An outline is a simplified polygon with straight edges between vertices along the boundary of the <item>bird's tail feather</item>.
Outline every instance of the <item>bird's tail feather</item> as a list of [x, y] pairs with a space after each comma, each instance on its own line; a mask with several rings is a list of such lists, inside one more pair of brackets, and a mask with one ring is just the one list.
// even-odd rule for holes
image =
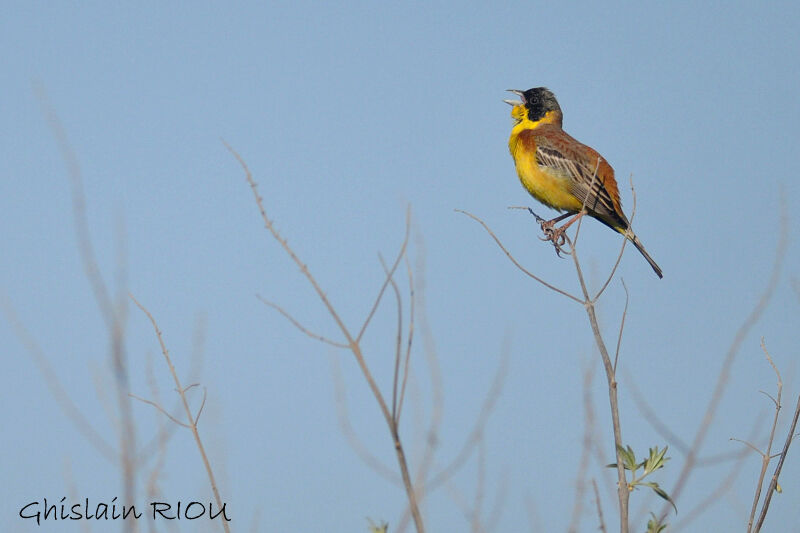
[[659, 278], [663, 278], [663, 274], [661, 269], [648, 253], [645, 249], [641, 242], [636, 235], [631, 233], [628, 237], [633, 244], [648, 262], [652, 268]]

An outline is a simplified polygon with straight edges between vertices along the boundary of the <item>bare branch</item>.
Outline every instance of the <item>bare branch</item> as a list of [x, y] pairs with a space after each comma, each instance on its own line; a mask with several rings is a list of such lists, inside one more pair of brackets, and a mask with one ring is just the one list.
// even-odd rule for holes
[[[131, 299], [148, 318], [154, 330], [164, 357], [174, 381], [183, 405], [187, 420], [191, 422], [188, 427], [191, 430], [205, 467], [216, 502], [219, 508], [222, 509], [223, 505], [222, 501], [212, 469], [211, 465], [200, 437], [195, 418], [193, 416], [186, 397], [185, 390], [181, 385], [179, 378], [170, 358], [168, 350], [163, 339], [162, 333], [156, 321], [150, 312], [131, 294], [128, 295]], [[222, 523], [226, 533], [230, 533], [230, 528], [227, 521], [223, 520]], [[172, 418], [166, 411], [157, 406], [163, 413]]]
[[586, 489], [586, 473], [588, 472], [592, 446], [592, 437], [594, 429], [594, 412], [592, 407], [591, 386], [594, 374], [592, 365], [587, 364], [583, 374], [584, 432], [582, 442], [582, 446], [581, 457], [579, 461], [577, 475], [575, 500], [568, 532], [573, 533], [579, 531], [583, 512], [583, 507]]
[[[772, 271], [765, 287], [757, 303], [738, 329], [725, 357], [708, 405], [701, 421], [694, 439], [687, 453], [687, 458], [681, 470], [672, 492], [672, 499], [677, 501], [695, 465], [700, 451], [716, 413], [727, 385], [733, 363], [747, 335], [761, 317], [773, 295], [779, 281], [788, 244], [788, 218], [786, 206], [782, 203], [780, 222], [780, 231]], [[665, 503], [659, 516], [664, 517], [669, 513], [670, 504]]]
[[472, 430], [459, 452], [450, 464], [441, 470], [427, 485], [427, 490], [432, 490], [440, 485], [453, 476], [463, 465], [470, 456], [474, 448], [481, 439], [485, 426], [503, 387], [509, 364], [508, 345], [506, 340], [501, 353], [501, 360], [490, 387], [485, 397], [483, 405]]
[[379, 475], [389, 481], [398, 485], [403, 485], [400, 477], [390, 468], [374, 455], [370, 452], [368, 448], [358, 436], [352, 426], [348, 409], [346, 395], [344, 380], [339, 366], [338, 359], [334, 357], [332, 360], [332, 372], [334, 380], [335, 398], [336, 409], [339, 426], [349, 445], [364, 463]]
[[499, 239], [483, 220], [476, 216], [466, 211], [458, 209], [454, 210], [471, 218], [483, 226], [496, 243], [517, 268], [531, 278], [554, 291], [582, 304], [584, 302], [575, 296], [559, 288], [552, 285], [529, 271], [519, 263], [516, 259], [506, 248]]
[[733, 466], [728, 474], [724, 479], [720, 480], [715, 489], [712, 491], [684, 515], [682, 519], [671, 526], [673, 531], [678, 531], [686, 527], [704, 512], [713, 504], [719, 502], [723, 495], [731, 490], [737, 477], [741, 473], [744, 462], [749, 455], [748, 449], [742, 449], [736, 452], [737, 461]]
[[71, 399], [38, 343], [19, 318], [13, 306], [4, 291], [0, 291], [0, 306], [19, 340], [23, 345], [39, 369], [49, 390], [54, 397], [57, 404], [89, 443], [106, 459], [115, 464], [118, 458], [117, 452], [95, 429]]
[[800, 394], [798, 398], [792, 421], [790, 426], [784, 446], [779, 456], [778, 462], [770, 483], [768, 487], [756, 527], [754, 531], [758, 532], [763, 525], [771, 500], [773, 494], [777, 489], [778, 479], [790, 446], [793, 440], [795, 431], [797, 426], [800, 415]]
[[[753, 530], [752, 528], [764, 480], [771, 456], [771, 450], [777, 428], [779, 412], [782, 406], [781, 401], [783, 384], [780, 373], [765, 346], [764, 338], [762, 336], [761, 343], [761, 347], [767, 360], [772, 367], [776, 375], [777, 381], [777, 394], [774, 400], [775, 404], [775, 413], [766, 449], [762, 458], [762, 467], [756, 487], [756, 492], [751, 510], [750, 518], [748, 522], [748, 533]], [[771, 495], [767, 495], [762, 508], [762, 512], [761, 516], [765, 517]], [[759, 523], [756, 527], [756, 532], [760, 529], [763, 518], [759, 517]], [[791, 436], [793, 430], [789, 434], [789, 438], [787, 442], [791, 443]], [[773, 479], [777, 482], [777, 472]], [[770, 487], [774, 489], [771, 482]]]
[[[606, 281], [601, 287], [592, 300], [596, 302], [608, 286], [613, 278], [621, 262], [628, 239], [626, 235], [622, 242], [619, 253]], [[629, 228], [631, 228], [636, 214], [637, 200], [635, 189], [633, 185], [633, 176], [631, 173], [630, 178], [630, 185], [632, 196], [632, 209], [629, 221]], [[616, 362], [614, 366], [616, 369]]]
[[90, 235], [81, 167], [77, 157], [59, 117], [55, 110], [50, 103], [43, 85], [36, 83], [33, 88], [40, 106], [54, 135], [66, 165], [71, 184], [72, 208], [75, 229], [80, 255], [86, 276], [92, 288], [98, 307], [109, 331], [113, 331], [116, 326], [117, 317], [112, 299], [98, 267]]
[[625, 284], [624, 279], [620, 279], [622, 284], [625, 292], [625, 304], [621, 320], [615, 353], [614, 363], [613, 367], [616, 372], [617, 367], [621, 344], [628, 307], [629, 303], [629, 293], [626, 285]]
[[689, 449], [689, 445], [684, 441], [665, 424], [653, 408], [648, 403], [638, 388], [634, 379], [625, 371], [625, 383], [630, 388], [634, 402], [645, 419], [670, 445], [684, 454], [688, 453]]
[[259, 295], [255, 295], [259, 300], [266, 305], [276, 310], [294, 325], [298, 329], [303, 333], [312, 338], [335, 347], [349, 349], [350, 345], [334, 341], [312, 331], [307, 328], [290, 314], [280, 306], [266, 299]]
[[[299, 258], [274, 226], [273, 222], [268, 218], [262, 198], [258, 192], [258, 187], [244, 159], [229, 145], [223, 141], [229, 152], [236, 158], [243, 170], [266, 228], [300, 270], [315, 291], [333, 320], [345, 338], [374, 397], [386, 422], [392, 436], [395, 452], [415, 525], [418, 533], [424, 533], [424, 527], [416, 493], [415, 492], [397, 425], [383, 395], [366, 363], [358, 337], [353, 336], [324, 292], [308, 268]], [[410, 209], [407, 213], [407, 225], [409, 224], [410, 214]]]
[[392, 288], [394, 293], [397, 307], [396, 345], [395, 348], [395, 360], [392, 383], [392, 403], [391, 414], [395, 424], [397, 424], [398, 394], [398, 390], [400, 366], [403, 342], [403, 319], [402, 301], [399, 289], [390, 272], [382, 256], [379, 255], [379, 259]]
[[395, 423], [399, 426], [405, 395], [406, 388], [409, 372], [410, 355], [414, 334], [415, 312], [415, 297], [414, 280], [408, 256], [406, 254], [405, 259], [408, 277], [410, 306], [409, 313], [409, 327], [407, 335], [405, 358], [402, 372], [403, 376], [400, 389], [397, 412], [395, 419]]
[[595, 479], [593, 477], [592, 482], [597, 510], [599, 522], [599, 529], [604, 533], [607, 531], [605, 526], [602, 508], [598, 489], [597, 484]]
[[178, 420], [174, 417], [160, 405], [153, 401], [148, 400], [140, 397], [132, 393], [129, 393], [128, 396], [142, 402], [152, 406], [163, 414], [176, 424], [186, 428], [191, 429], [191, 425], [184, 423]]
[[207, 395], [207, 391], [206, 387], [203, 387], [203, 397], [201, 405], [194, 419], [194, 423], [195, 427], [198, 423], [198, 422], [203, 410], [206, 403]]
[[729, 440], [738, 442], [743, 444], [754, 451], [760, 456], [764, 457], [765, 456], [764, 452], [763, 452], [750, 442], [740, 439], [732, 437]]
[[572, 252], [571, 254], [584, 298], [583, 304], [593, 333], [596, 345], [600, 353], [607, 379], [608, 391], [615, 445], [615, 450], [617, 477], [617, 494], [619, 503], [620, 521], [620, 533], [627, 533], [629, 529], [629, 498], [630, 492], [627, 483], [623, 461], [619, 451], [623, 448], [623, 443], [619, 413], [617, 390], [618, 386], [615, 375], [615, 368], [612, 363], [600, 329], [596, 313], [596, 303], [590, 299], [588, 289], [584, 279], [576, 247], [565, 234], [567, 241], [570, 245]]
[[403, 241], [397, 256], [390, 269], [386, 269], [384, 265], [385, 273], [385, 278], [371, 308], [356, 337], [356, 341], [360, 342], [366, 330], [378, 307], [384, 293], [388, 285], [400, 263], [400, 261], [406, 254], [410, 231], [410, 205], [406, 212], [406, 227]]

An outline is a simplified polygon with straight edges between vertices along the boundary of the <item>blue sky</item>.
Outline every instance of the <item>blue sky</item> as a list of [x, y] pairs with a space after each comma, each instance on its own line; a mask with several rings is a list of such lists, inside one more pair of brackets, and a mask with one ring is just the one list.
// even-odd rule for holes
[[[117, 443], [108, 335], [81, 265], [73, 220], [69, 175], [42, 105], [55, 109], [81, 167], [90, 232], [99, 267], [110, 288], [132, 292], [156, 316], [183, 380], [202, 383], [208, 395], [200, 427], [237, 531], [366, 531], [366, 517], [397, 524], [404, 507], [403, 492], [362, 463], [337, 425], [334, 368], [341, 368], [354, 429], [379, 459], [394, 467], [391, 440], [351, 354], [314, 342], [257, 299], [256, 294], [280, 304], [314, 330], [335, 338], [335, 326], [294, 264], [264, 229], [240, 167], [220, 140], [226, 140], [244, 157], [258, 182], [269, 214], [352, 327], [362, 321], [383, 278], [378, 255], [393, 257], [402, 241], [406, 208], [412, 206], [411, 262], [424, 286], [424, 316], [442, 373], [443, 421], [438, 437], [437, 466], [452, 460], [469, 433], [507, 346], [508, 375], [484, 434], [486, 514], [498, 493], [504, 503], [494, 530], [566, 531], [572, 513], [584, 425], [583, 372], [594, 369], [590, 393], [600, 444], [609, 456], [593, 458], [586, 477], [597, 479], [609, 528], [614, 531], [613, 482], [601, 465], [613, 461], [604, 378], [583, 309], [529, 280], [513, 267], [480, 226], [453, 209], [465, 209], [483, 218], [526, 267], [559, 286], [578, 291], [570, 261], [556, 258], [528, 216], [507, 206], [536, 205], [519, 184], [506, 145], [511, 123], [504, 90], [548, 86], [560, 98], [566, 131], [600, 151], [616, 170], [626, 212], [633, 207], [628, 177], [633, 176], [637, 196], [636, 231], [665, 274], [659, 281], [635, 250], [627, 249], [618, 272], [630, 292], [619, 374], [624, 440], [639, 451], [667, 443], [637, 407], [629, 386], [634, 383], [674, 433], [691, 442], [732, 339], [765, 288], [778, 246], [781, 204], [786, 209], [790, 239], [780, 280], [766, 311], [744, 340], [701, 457], [740, 451], [732, 436], [764, 444], [773, 411], [765, 392], [775, 393], [775, 377], [760, 349], [761, 336], [783, 375], [785, 404], [778, 434], [781, 445], [798, 392], [796, 349], [799, 340], [797, 141], [800, 137], [797, 3], [699, 5], [508, 2], [501, 6], [437, 3], [320, 5], [313, 3], [78, 5], [15, 2], [7, 4], [0, 25], [3, 82], [0, 199], [0, 290], [46, 355], [74, 404], [109, 442]], [[15, 531], [41, 530], [16, 517], [25, 502], [70, 495], [108, 501], [121, 494], [120, 472], [91, 446], [64, 414], [10, 322], [0, 319], [3, 352], [0, 522]], [[153, 375], [167, 406], [174, 388], [146, 317], [129, 305], [126, 339], [133, 393], [151, 398], [147, 375]], [[179, 428], [171, 439], [159, 487], [170, 501], [211, 498], [191, 434]], [[475, 454], [457, 476], [424, 500], [428, 531], [468, 531], [459, 502], [475, 494], [480, 467]], [[743, 530], [760, 461], [751, 453], [726, 495], [684, 530]], [[412, 361], [416, 386], [403, 428], [414, 467], [432, 404], [421, 313]], [[768, 530], [800, 531], [800, 450], [791, 449], [768, 520]], [[620, 239], [602, 225], [588, 220], [581, 230], [581, 256], [589, 281], [598, 287], [616, 257]], [[385, 301], [364, 341], [370, 363], [382, 388], [391, 386], [394, 301]], [[697, 469], [678, 502], [680, 520], [729, 473], [732, 462]], [[626, 295], [616, 279], [601, 300], [599, 317], [613, 346]], [[152, 407], [133, 402], [138, 445], [149, 442], [161, 421]], [[685, 459], [673, 445], [669, 466], [655, 479], [669, 492]], [[199, 322], [204, 339], [202, 369], [192, 378], [192, 345]], [[632, 510], [661, 508], [641, 490], [632, 495]], [[581, 530], [596, 529], [596, 514], [587, 496]], [[78, 531], [82, 524], [51, 522], [41, 531]]]

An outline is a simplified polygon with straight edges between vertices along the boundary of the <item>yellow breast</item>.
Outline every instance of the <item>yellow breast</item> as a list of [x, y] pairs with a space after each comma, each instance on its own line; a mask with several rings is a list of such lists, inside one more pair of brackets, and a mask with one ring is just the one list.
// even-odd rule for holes
[[539, 165], [536, 160], [535, 153], [535, 147], [530, 147], [523, 143], [518, 142], [518, 132], [513, 131], [509, 141], [509, 148], [515, 163], [518, 176], [522, 184], [529, 193], [540, 202], [559, 211], [580, 211], [582, 204], [569, 190], [570, 178], [556, 173], [551, 169]]

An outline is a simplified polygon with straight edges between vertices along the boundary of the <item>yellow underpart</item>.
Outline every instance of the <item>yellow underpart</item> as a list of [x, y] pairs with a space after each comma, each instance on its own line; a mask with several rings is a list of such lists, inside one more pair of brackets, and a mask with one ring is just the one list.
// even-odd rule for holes
[[560, 211], [580, 211], [582, 204], [568, 189], [570, 178], [559, 176], [543, 170], [536, 162], [533, 154], [524, 153], [515, 155], [517, 173], [522, 184], [531, 195], [543, 204]]
[[555, 116], [554, 112], [549, 112], [541, 119], [535, 122], [527, 119], [527, 110], [522, 106], [515, 106], [512, 110], [511, 116], [517, 121], [512, 130], [509, 142], [509, 149], [515, 161], [517, 173], [522, 184], [529, 193], [540, 202], [559, 211], [571, 211], [576, 212], [581, 210], [582, 204], [576, 197], [569, 192], [570, 178], [545, 169], [537, 164], [534, 151], [529, 150], [524, 144], [518, 142], [518, 136], [522, 131], [536, 128], [540, 125], [553, 122]]

